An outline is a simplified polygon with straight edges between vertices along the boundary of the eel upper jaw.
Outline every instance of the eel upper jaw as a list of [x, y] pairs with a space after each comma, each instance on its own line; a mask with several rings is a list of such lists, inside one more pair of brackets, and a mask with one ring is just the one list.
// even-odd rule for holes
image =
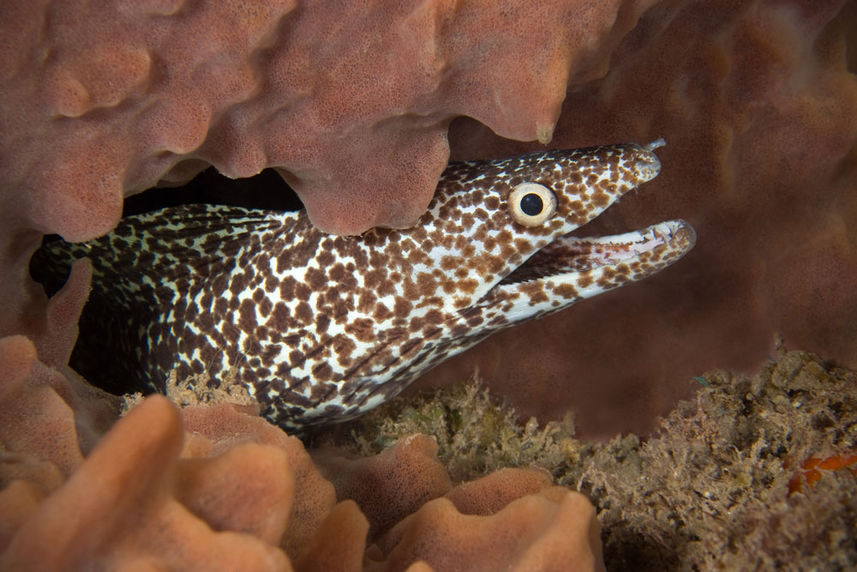
[[[506, 298], [516, 294], [527, 287], [531, 288], [539, 283], [568, 284], [574, 287], [577, 293], [573, 300], [591, 297], [605, 291], [649, 276], [678, 260], [695, 245], [696, 234], [692, 226], [684, 220], [672, 220], [653, 225], [641, 230], [611, 236], [593, 237], [578, 237], [566, 235], [553, 241], [535, 253], [522, 264], [498, 282], [487, 294], [492, 298]], [[610, 284], [597, 280], [601, 276], [616, 277]]]

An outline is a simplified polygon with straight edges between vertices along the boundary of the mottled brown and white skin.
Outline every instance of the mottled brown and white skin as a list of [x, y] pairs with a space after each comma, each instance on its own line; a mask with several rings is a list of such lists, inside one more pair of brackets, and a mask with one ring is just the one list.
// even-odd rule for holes
[[679, 259], [694, 245], [695, 233], [685, 221], [670, 221], [618, 236], [583, 238], [569, 236], [631, 190], [658, 175], [660, 164], [653, 152], [660, 142], [645, 146], [625, 144], [566, 151], [549, 151], [506, 160], [451, 164], [442, 177], [427, 213], [409, 230], [374, 229], [360, 236], [329, 236], [315, 229], [302, 211], [284, 213], [219, 206], [187, 205], [124, 219], [111, 234], [85, 244], [47, 243], [34, 267], [69, 262], [71, 257], [90, 256], [95, 270], [95, 286], [84, 318], [74, 364], [86, 376], [109, 389], [162, 391], [172, 369], [180, 377], [206, 373], [213, 385], [236, 383], [245, 386], [271, 421], [290, 428], [350, 419], [390, 399], [428, 369], [499, 330], [567, 308], [578, 301], [649, 276]]

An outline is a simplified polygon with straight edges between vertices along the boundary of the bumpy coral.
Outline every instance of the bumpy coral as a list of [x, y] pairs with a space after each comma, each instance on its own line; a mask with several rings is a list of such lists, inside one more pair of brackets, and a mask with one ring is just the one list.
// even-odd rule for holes
[[442, 496], [453, 486], [445, 469], [437, 463], [437, 444], [435, 440], [424, 435], [412, 435], [405, 438], [376, 456], [352, 459], [346, 458], [339, 454], [320, 451], [313, 454], [323, 474], [334, 483], [339, 496], [356, 500], [371, 521], [373, 534], [387, 529], [422, 506], [428, 500]]
[[[557, 562], [571, 562], [585, 570], [601, 567], [599, 530], [592, 507], [582, 495], [554, 486], [544, 473], [508, 472], [454, 489], [436, 515], [427, 502], [449, 491], [449, 478], [434, 454], [436, 443], [420, 434], [405, 439], [377, 457], [348, 462], [328, 450], [325, 470], [336, 472], [336, 487], [322, 477], [300, 441], [258, 417], [230, 404], [187, 407], [181, 411], [163, 396], [151, 396], [134, 407], [85, 456], [80, 447], [82, 427], [89, 424], [88, 410], [62, 374], [38, 361], [34, 344], [22, 336], [0, 338], [0, 447], [0, 568], [7, 570], [54, 570], [133, 567], [182, 569], [303, 570], [361, 570], [365, 563], [382, 570], [402, 570], [418, 560], [441, 569], [473, 570], [486, 565], [485, 551], [523, 570], [540, 563], [543, 570]], [[415, 511], [413, 517], [382, 536], [377, 535]], [[511, 544], [498, 531], [519, 530]], [[461, 543], [465, 530], [475, 542]], [[411, 486], [420, 477], [426, 487]], [[337, 471], [350, 463], [356, 470]]]
[[[235, 569], [282, 570], [288, 566], [286, 555], [266, 542], [276, 541], [282, 533], [291, 499], [293, 482], [278, 475], [289, 475], [285, 455], [275, 448], [254, 444], [234, 449], [226, 456], [185, 467], [190, 470], [176, 474], [182, 439], [181, 424], [177, 409], [161, 396], [141, 404], [140, 409], [120, 422], [62, 487], [45, 496], [13, 534], [0, 561], [4, 569], [77, 569], [95, 565], [116, 569], [121, 561], [125, 565], [163, 565], [185, 569], [194, 566], [212, 569], [219, 566]], [[255, 476], [267, 506], [239, 503], [247, 498], [242, 489], [252, 483], [243, 482], [248, 474]], [[225, 520], [209, 513], [227, 506], [234, 512]], [[256, 511], [257, 522], [247, 525], [245, 511]], [[214, 485], [222, 494], [213, 503], [209, 489]], [[192, 494], [191, 502], [180, 503], [179, 498]], [[192, 488], [196, 480], [207, 486]], [[4, 494], [15, 494], [7, 488]]]
[[633, 24], [633, 15], [649, 2], [636, 0], [615, 19], [622, 2], [540, 2], [537, 7], [508, 1], [479, 4], [447, 2], [326, 3], [290, 1], [239, 3], [42, 1], [5, 1], [0, 22], [0, 195], [0, 294], [15, 311], [0, 320], [0, 334], [34, 332], [43, 302], [26, 276], [26, 261], [44, 233], [57, 233], [72, 241], [95, 237], [114, 227], [120, 215], [123, 197], [156, 185], [182, 183], [210, 164], [229, 176], [250, 176], [269, 166], [277, 169], [300, 195], [313, 222], [327, 231], [356, 234], [374, 225], [410, 226], [425, 209], [448, 158], [447, 128], [453, 117], [474, 117], [502, 136], [549, 141], [571, 74], [585, 76]]
[[[600, 557], [592, 552], [592, 546], [600, 547], [600, 530], [591, 505], [584, 496], [561, 487], [550, 487], [528, 496], [516, 499], [499, 511], [475, 514], [461, 513], [448, 497], [431, 500], [389, 532], [380, 544], [387, 554], [386, 568], [401, 569], [414, 560], [424, 561], [437, 570], [494, 570], [503, 569], [516, 571], [547, 570], [604, 570]], [[574, 560], [569, 560], [568, 553], [578, 555]]]

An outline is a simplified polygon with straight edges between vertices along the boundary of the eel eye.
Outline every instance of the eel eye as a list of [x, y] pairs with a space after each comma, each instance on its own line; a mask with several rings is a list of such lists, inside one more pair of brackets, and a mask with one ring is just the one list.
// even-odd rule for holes
[[508, 203], [509, 213], [516, 222], [527, 227], [538, 226], [547, 220], [556, 212], [557, 202], [555, 195], [549, 188], [540, 184], [528, 182], [519, 185], [513, 189], [509, 196]]

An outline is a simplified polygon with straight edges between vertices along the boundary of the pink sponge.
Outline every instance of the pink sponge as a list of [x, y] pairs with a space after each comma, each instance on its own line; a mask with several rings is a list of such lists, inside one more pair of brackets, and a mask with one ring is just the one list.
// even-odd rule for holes
[[424, 209], [447, 159], [446, 126], [458, 115], [472, 116], [507, 138], [549, 140], [564, 97], [570, 70], [584, 68], [602, 56], [600, 46], [625, 31], [613, 28], [619, 1], [598, 3], [568, 2], [461, 4], [445, 2], [305, 3], [282, 1], [255, 3], [119, 2], [91, 4], [78, 0], [36, 3], [11, 0], [0, 25], [0, 71], [4, 84], [0, 153], [5, 161], [0, 182], [6, 206], [22, 200], [18, 208], [33, 227], [78, 241], [109, 231], [119, 216], [122, 197], [159, 183], [181, 183], [210, 163], [229, 176], [248, 176], [274, 166], [295, 186], [316, 225], [337, 233], [358, 233], [373, 225], [410, 225]]
[[400, 227], [413, 224], [426, 207], [448, 158], [447, 127], [457, 115], [476, 118], [501, 136], [548, 142], [572, 76], [579, 82], [592, 75], [651, 0], [591, 2], [581, 1], [459, 3], [440, 0], [425, 2], [236, 2], [128, 1], [108, 2], [7, 0], [3, 5], [0, 27], [0, 294], [9, 309], [0, 316], [0, 336], [39, 330], [46, 301], [27, 277], [26, 262], [45, 233], [56, 233], [76, 242], [109, 232], [120, 218], [123, 198], [155, 185], [181, 184], [211, 164], [228, 176], [243, 177], [274, 167], [297, 190], [314, 224], [333, 233], [356, 234], [376, 225]]
[[[103, 435], [87, 456], [79, 446], [88, 419], [63, 376], [37, 360], [34, 344], [22, 336], [0, 338], [0, 445], [7, 458], [0, 465], [0, 570], [104, 568], [288, 570], [293, 562], [299, 570], [360, 570], [371, 558], [378, 566], [382, 548], [390, 555], [384, 569], [403, 569], [418, 558], [448, 569], [444, 562], [457, 562], [467, 570], [493, 566], [499, 559], [517, 564], [520, 570], [543, 569], [561, 561], [592, 569], [600, 565], [600, 545], [593, 507], [580, 495], [550, 484], [543, 473], [511, 470], [458, 488], [456, 504], [488, 516], [464, 516], [447, 499], [430, 500], [448, 491], [450, 479], [435, 456], [431, 438], [414, 435], [373, 458], [338, 463], [345, 468], [336, 485], [323, 478], [300, 441], [257, 416], [244, 413], [229, 405], [193, 406], [180, 411], [160, 394], [145, 399]], [[367, 552], [368, 517], [387, 527], [403, 521]], [[511, 543], [501, 531], [517, 530]], [[337, 503], [334, 495], [356, 497]]]

